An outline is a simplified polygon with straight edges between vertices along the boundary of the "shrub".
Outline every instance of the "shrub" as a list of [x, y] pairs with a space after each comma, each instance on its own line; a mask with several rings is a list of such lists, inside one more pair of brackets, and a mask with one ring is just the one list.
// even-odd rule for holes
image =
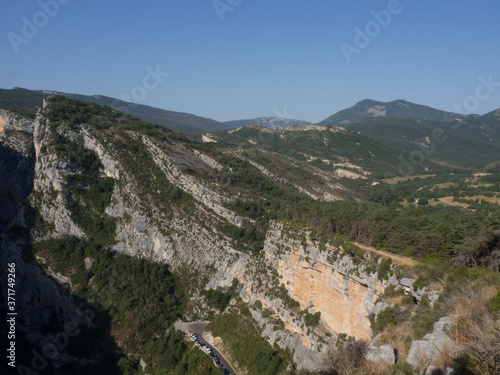
[[499, 312], [500, 310], [500, 288], [498, 292], [494, 297], [493, 297], [490, 299], [489, 304], [489, 308], [490, 312]]
[[313, 314], [311, 314], [306, 311], [304, 315], [304, 322], [307, 328], [308, 327], [316, 327], [319, 323], [321, 316], [321, 312], [317, 312]]
[[495, 301], [498, 293], [493, 298], [489, 298], [497, 291], [496, 287], [486, 284], [483, 280], [478, 280], [468, 288], [454, 298], [454, 308], [450, 310], [458, 316], [453, 327], [449, 330], [451, 338], [459, 344], [465, 349], [464, 353], [457, 359], [457, 368], [459, 372], [464, 373], [487, 375], [500, 374], [500, 320], [497, 314], [490, 312], [491, 308], [491, 300]]
[[392, 259], [391, 258], [387, 258], [381, 262], [378, 268], [377, 276], [379, 280], [389, 280], [392, 263]]
[[382, 331], [386, 327], [390, 325], [396, 325], [408, 319], [410, 315], [409, 311], [402, 310], [400, 306], [397, 305], [393, 307], [389, 307], [382, 311], [378, 314], [376, 320], [372, 322], [372, 329], [378, 331]]
[[367, 347], [367, 343], [363, 341], [356, 341], [352, 342], [348, 342], [339, 348], [330, 350], [325, 357], [323, 364], [323, 373], [326, 375], [353, 375], [363, 373], [365, 368], [368, 364], [364, 357]]
[[498, 375], [500, 372], [500, 320], [495, 321], [491, 316], [483, 316], [481, 322], [472, 322], [467, 319], [460, 319], [457, 325], [457, 331], [464, 334], [462, 338], [467, 339], [461, 344], [465, 347], [465, 351], [457, 360], [457, 371], [467, 373], [487, 375]]
[[384, 298], [391, 298], [404, 295], [404, 291], [403, 288], [400, 287], [400, 288], [396, 290], [396, 285], [390, 285], [386, 288], [385, 289], [384, 294]]
[[219, 287], [218, 289], [202, 290], [202, 294], [206, 299], [208, 304], [216, 309], [221, 311], [225, 310], [228, 305], [229, 305], [230, 301], [233, 296], [230, 292], [223, 292]]
[[255, 300], [254, 307], [257, 308], [258, 310], [262, 310], [262, 308], [263, 306], [261, 301], [257, 300], [256, 302]]
[[413, 327], [416, 338], [422, 338], [426, 334], [432, 332], [434, 324], [439, 317], [440, 313], [440, 303], [436, 302], [432, 308], [431, 308], [429, 300], [424, 296], [421, 301], [412, 319]]
[[418, 203], [419, 206], [429, 205], [427, 204], [429, 203], [427, 198], [419, 198]]
[[269, 309], [263, 309], [261, 313], [263, 318], [268, 318], [272, 315], [272, 311]]
[[413, 369], [409, 363], [405, 362], [403, 362], [395, 365], [392, 370], [391, 375], [415, 375], [415, 373], [413, 370]]

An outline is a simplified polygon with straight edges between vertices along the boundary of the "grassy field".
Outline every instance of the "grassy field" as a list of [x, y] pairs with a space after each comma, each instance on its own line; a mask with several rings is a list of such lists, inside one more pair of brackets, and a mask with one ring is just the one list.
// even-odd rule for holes
[[488, 197], [484, 195], [477, 195], [473, 196], [469, 196], [462, 198], [466, 200], [479, 201], [483, 200], [487, 202], [500, 205], [500, 198], [492, 197]]
[[[471, 205], [467, 203], [462, 202], [454, 201], [452, 196], [446, 196], [448, 197], [443, 197], [436, 201], [433, 200], [429, 201], [429, 205], [434, 206], [441, 204], [452, 206], [456, 206], [468, 209]], [[492, 197], [488, 197], [484, 195], [477, 195], [473, 196], [469, 196], [461, 197], [461, 199], [468, 201], [479, 201], [479, 202], [483, 200], [490, 203], [500, 205], [500, 198]]]
[[422, 178], [420, 179], [428, 178], [436, 176], [435, 174], [428, 174], [426, 175], [419, 175], [399, 177], [390, 178], [381, 180], [383, 182], [389, 184], [397, 184], [398, 182], [402, 182], [416, 179], [417, 178]]
[[443, 183], [435, 184], [432, 189], [446, 189], [456, 185], [455, 183], [451, 182], [447, 182]]
[[447, 205], [450, 206], [455, 206], [459, 207], [466, 208], [466, 209], [470, 207], [470, 205], [466, 203], [456, 202], [458, 201], [453, 201], [453, 196], [448, 196], [450, 197], [443, 197], [438, 199], [440, 200], [436, 201], [429, 201], [429, 205], [434, 206], [441, 204]]

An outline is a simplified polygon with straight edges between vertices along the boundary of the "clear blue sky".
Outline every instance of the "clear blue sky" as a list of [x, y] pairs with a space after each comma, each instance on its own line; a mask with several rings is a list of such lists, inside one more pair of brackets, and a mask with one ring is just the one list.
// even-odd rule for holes
[[[366, 98], [385, 101], [402, 99], [446, 110], [475, 94], [479, 75], [500, 82], [500, 2], [496, 0], [473, 1], [439, 0], [401, 0], [387, 25], [376, 27], [371, 11], [387, 10], [391, 1], [345, 0], [221, 0], [97, 1], [58, 0], [65, 3], [51, 16], [35, 1], [2, 0], [0, 16], [0, 88], [24, 87], [31, 89], [46, 89], [85, 94], [100, 94], [121, 98], [141, 86], [148, 66], [170, 73], [157, 87], [147, 92], [141, 103], [175, 111], [188, 112], [222, 121], [275, 115], [277, 111], [312, 122], [318, 122], [338, 111]], [[347, 62], [340, 47], [342, 41], [357, 48], [354, 40], [356, 27], [365, 30], [367, 26], [372, 35], [370, 43], [351, 55], [351, 63]], [[500, 107], [500, 87], [495, 87], [487, 98], [482, 97], [475, 112], [482, 114]], [[39, 25], [36, 35], [28, 28], [23, 32], [23, 17]], [[18, 54], [13, 49], [10, 32], [24, 38], [23, 43], [16, 39]], [[232, 8], [219, 16], [213, 3]], [[154, 81], [148, 80], [149, 87], [154, 86]]]

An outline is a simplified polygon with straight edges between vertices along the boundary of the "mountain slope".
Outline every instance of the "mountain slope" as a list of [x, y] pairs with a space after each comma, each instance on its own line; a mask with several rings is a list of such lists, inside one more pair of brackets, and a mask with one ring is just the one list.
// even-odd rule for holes
[[[71, 339], [72, 345], [57, 354], [60, 373], [101, 373], [120, 374], [124, 366], [139, 367], [138, 358], [143, 358], [152, 375], [183, 368], [192, 353], [181, 336], [169, 330], [173, 321], [181, 317], [189, 320], [217, 316], [228, 306], [220, 300], [237, 301], [221, 319], [228, 317], [235, 308], [241, 309], [240, 318], [249, 321], [243, 342], [256, 343], [251, 354], [260, 359], [272, 352], [273, 361], [263, 363], [237, 358], [242, 370], [282, 374], [294, 362], [301, 368], [318, 369], [326, 343], [334, 344], [337, 328], [366, 339], [369, 335], [369, 312], [365, 305], [345, 310], [344, 314], [357, 316], [360, 324], [335, 321], [335, 311], [324, 301], [315, 302], [292, 296], [274, 270], [286, 255], [279, 253], [286, 243], [301, 246], [295, 235], [285, 238], [280, 234], [284, 226], [272, 222], [306, 210], [316, 211], [313, 200], [267, 175], [243, 159], [191, 140], [170, 130], [129, 117], [107, 107], [56, 96], [44, 101], [44, 107], [29, 127], [17, 122], [15, 115], [2, 113], [1, 146], [20, 148], [18, 137], [22, 135], [23, 148], [35, 154], [25, 162], [31, 166], [28, 170], [12, 170], [11, 165], [25, 168], [22, 163], [0, 164], [0, 175], [32, 173], [33, 180], [19, 180], [27, 188], [15, 203], [21, 211], [10, 210], [10, 219], [1, 242], [0, 260], [16, 263], [18, 276], [34, 282], [19, 285], [17, 306], [22, 313], [23, 329], [30, 332], [31, 345], [44, 344], [44, 332], [64, 332], [63, 322], [72, 321], [75, 325], [91, 327], [84, 334]], [[376, 299], [387, 283], [378, 281], [375, 267], [370, 274], [359, 272], [371, 285], [352, 288], [351, 298]], [[342, 257], [327, 264], [331, 274], [349, 276], [343, 265], [355, 262]], [[275, 326], [277, 318], [293, 318], [292, 326], [277, 325], [272, 339], [258, 336], [261, 331]], [[255, 317], [249, 312], [258, 313], [256, 301], [275, 312], [272, 317]], [[321, 331], [311, 333], [309, 319], [317, 326], [320, 320], [321, 310], [332, 322], [322, 323]], [[350, 306], [345, 295], [330, 287], [330, 294], [345, 300], [345, 305]], [[75, 319], [81, 306], [93, 314]], [[317, 249], [319, 259], [326, 263], [328, 251]], [[230, 324], [219, 335], [235, 331]]]
[[[369, 137], [347, 130], [342, 127], [332, 127], [316, 125], [293, 126], [278, 130], [274, 130], [252, 125], [246, 125], [235, 130], [210, 133], [205, 136], [206, 140], [218, 141], [219, 147], [224, 147], [231, 152], [245, 158], [274, 178], [283, 180], [314, 198], [326, 200], [347, 199], [363, 199], [359, 194], [358, 187], [389, 175], [398, 175], [402, 159], [409, 160], [408, 153], [386, 145]], [[412, 171], [416, 174], [442, 170], [442, 166], [436, 164], [429, 160], [426, 160]]]
[[[452, 123], [437, 121], [432, 121], [390, 118], [366, 118], [356, 123], [346, 125], [346, 128], [374, 139], [386, 145], [397, 148], [402, 151], [422, 153], [428, 158], [463, 167], [481, 167], [500, 159], [500, 147], [495, 144], [481, 142], [473, 138], [479, 138], [477, 129], [468, 124]], [[458, 135], [469, 135], [468, 139]]]
[[455, 134], [463, 137], [482, 142], [496, 145], [500, 145], [500, 109], [497, 109], [482, 116], [466, 121], [459, 122], [449, 126], [445, 129], [451, 134]]
[[71, 94], [54, 91], [41, 90], [37, 91], [18, 88], [10, 90], [0, 89], [0, 104], [4, 108], [16, 111], [21, 114], [34, 118], [37, 110], [42, 104], [43, 99], [51, 95], [63, 95], [70, 98], [94, 103], [111, 107], [124, 113], [138, 118], [142, 120], [167, 127], [177, 132], [198, 136], [208, 131], [231, 129], [230, 127], [214, 120], [186, 113], [170, 111], [139, 104], [124, 101], [101, 95], [88, 96], [88, 95]]
[[318, 124], [331, 126], [334, 125], [341, 126], [357, 122], [368, 117], [385, 117], [406, 118], [428, 120], [440, 121], [444, 120], [449, 121], [459, 119], [472, 119], [476, 115], [463, 115], [451, 113], [426, 106], [416, 104], [402, 100], [397, 100], [389, 102], [383, 102], [367, 99], [357, 103], [349, 108], [342, 110], [322, 121]]
[[238, 128], [245, 125], [249, 124], [254, 125], [261, 126], [272, 129], [280, 129], [289, 126], [293, 126], [310, 124], [310, 122], [305, 121], [286, 118], [276, 117], [262, 117], [258, 118], [243, 120], [238, 120], [223, 122], [232, 128]]
[[124, 101], [106, 96], [98, 95], [91, 96], [75, 94], [71, 94], [44, 90], [43, 93], [49, 95], [63, 95], [70, 98], [94, 103], [111, 107], [124, 113], [138, 118], [144, 121], [165, 126], [177, 132], [193, 135], [200, 135], [207, 131], [222, 130], [228, 129], [228, 126], [214, 120], [187, 113], [178, 112], [165, 110], [149, 106]]
[[15, 88], [11, 89], [0, 89], [0, 108], [17, 113], [27, 118], [34, 119], [39, 108], [41, 107], [43, 100], [47, 95], [40, 92], [19, 88]]

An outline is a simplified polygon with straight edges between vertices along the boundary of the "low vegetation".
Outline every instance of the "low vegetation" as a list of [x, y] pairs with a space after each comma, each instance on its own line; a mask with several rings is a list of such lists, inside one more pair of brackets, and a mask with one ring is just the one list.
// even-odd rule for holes
[[425, 334], [433, 332], [433, 325], [441, 317], [451, 315], [453, 323], [447, 329], [448, 333], [452, 340], [462, 347], [461, 351], [451, 350], [444, 350], [437, 358], [436, 365], [443, 371], [449, 367], [454, 367], [459, 373], [476, 375], [487, 374], [495, 374], [500, 365], [500, 359], [498, 355], [500, 315], [497, 308], [497, 301], [500, 289], [500, 275], [496, 272], [480, 267], [476, 268], [467, 268], [463, 266], [456, 268], [448, 268], [441, 276], [444, 289], [441, 293], [439, 298], [432, 306], [427, 299], [423, 298], [419, 305], [415, 305], [412, 298], [405, 297], [390, 289], [382, 298], [396, 302], [395, 307], [390, 307], [379, 313], [376, 319], [372, 319], [372, 328], [378, 336], [377, 345], [389, 344], [398, 350], [400, 361], [405, 361], [413, 339], [422, 339]]
[[[238, 364], [238, 368], [243, 371], [253, 374], [272, 375], [283, 374], [287, 366], [287, 362], [284, 360], [283, 353], [271, 347], [269, 343], [259, 334], [259, 331], [246, 307], [243, 305], [239, 307], [231, 307], [228, 312], [218, 317], [207, 326], [207, 330], [211, 331], [213, 335], [221, 338], [224, 345], [230, 352], [234, 362]], [[226, 329], [232, 327], [236, 329]]]
[[365, 357], [366, 348], [368, 344], [363, 341], [348, 341], [338, 348], [332, 349], [326, 355], [323, 364], [322, 374], [327, 375], [370, 375], [376, 368], [387, 367], [374, 364], [366, 360]]
[[34, 119], [38, 109], [42, 106], [43, 100], [47, 95], [38, 92], [15, 87], [13, 90], [0, 89], [0, 108], [8, 110], [27, 118]]

